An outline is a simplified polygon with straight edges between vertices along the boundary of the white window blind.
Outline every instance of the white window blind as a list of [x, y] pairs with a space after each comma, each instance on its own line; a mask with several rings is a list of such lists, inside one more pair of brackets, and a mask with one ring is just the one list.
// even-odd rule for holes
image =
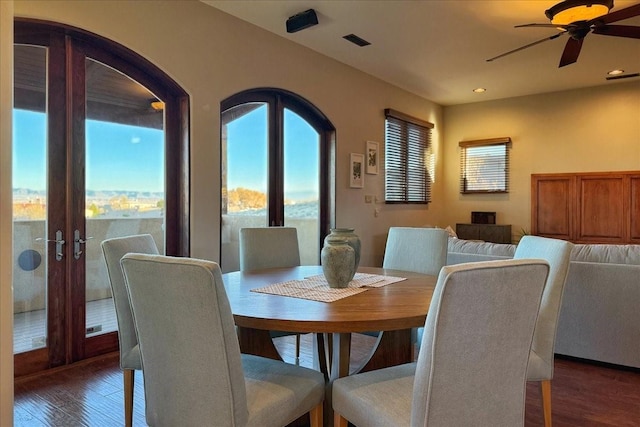
[[385, 109], [386, 120], [385, 143], [385, 203], [408, 203], [425, 204], [431, 202], [431, 172], [429, 167], [433, 162], [431, 150], [431, 129], [435, 126], [428, 122], [411, 117], [391, 109]]
[[471, 141], [463, 141], [459, 143], [460, 149], [460, 192], [464, 194], [473, 193], [506, 193], [509, 189], [509, 148], [511, 141], [510, 137]]

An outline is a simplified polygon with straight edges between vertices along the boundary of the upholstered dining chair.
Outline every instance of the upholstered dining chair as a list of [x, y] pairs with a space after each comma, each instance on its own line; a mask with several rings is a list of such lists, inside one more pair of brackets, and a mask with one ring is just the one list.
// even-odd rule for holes
[[[433, 228], [389, 227], [383, 262], [383, 268], [415, 272], [437, 276], [441, 268], [447, 263], [448, 232], [443, 229]], [[412, 343], [419, 343], [422, 335], [422, 328], [413, 328], [412, 333]]]
[[446, 263], [447, 258], [448, 234], [444, 229], [432, 228], [390, 227], [388, 233], [383, 262], [383, 268], [417, 272], [437, 276], [442, 268]]
[[570, 263], [570, 259], [573, 243], [561, 240], [528, 235], [522, 237], [518, 244], [514, 255], [515, 259], [530, 258], [544, 259], [550, 266], [550, 272], [544, 292], [534, 335], [527, 374], [527, 381], [540, 381], [543, 406], [544, 424], [548, 427], [552, 426], [551, 407], [551, 382], [554, 370], [554, 352], [557, 327], [563, 292]]
[[143, 365], [147, 424], [151, 426], [284, 426], [310, 412], [312, 426], [321, 427], [325, 382], [321, 372], [253, 355], [241, 355], [231, 310], [218, 264], [210, 261], [159, 255], [127, 254], [121, 261], [132, 307]]
[[135, 370], [141, 370], [141, 359], [127, 291], [125, 285], [120, 263], [121, 258], [126, 254], [132, 252], [150, 254], [158, 254], [157, 246], [152, 236], [147, 234], [106, 239], [101, 245], [106, 264], [114, 302], [118, 327], [118, 332], [120, 356], [120, 366], [123, 371], [124, 381], [125, 426], [130, 427], [132, 423], [134, 390], [134, 378]]
[[332, 388], [332, 403], [334, 411], [334, 426], [346, 427], [348, 421], [360, 427], [391, 426], [511, 426], [524, 425], [524, 408], [527, 364], [536, 320], [543, 290], [549, 269], [548, 264], [541, 260], [511, 260], [506, 260], [452, 265], [443, 267], [439, 275], [425, 323], [424, 334], [417, 362], [344, 377], [334, 381]]
[[300, 265], [300, 256], [297, 229], [293, 227], [258, 227], [254, 228], [240, 228], [239, 233], [240, 271], [250, 271], [271, 268], [295, 267]]
[[[240, 271], [251, 271], [272, 268], [296, 267], [300, 265], [299, 245], [296, 227], [272, 227], [250, 228], [239, 229], [239, 239]], [[300, 334], [283, 331], [269, 331], [272, 338], [295, 335], [295, 364], [299, 366], [300, 352]]]

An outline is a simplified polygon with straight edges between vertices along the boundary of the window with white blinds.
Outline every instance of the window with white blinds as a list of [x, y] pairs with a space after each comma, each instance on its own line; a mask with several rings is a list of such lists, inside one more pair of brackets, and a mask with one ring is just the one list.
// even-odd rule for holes
[[391, 109], [386, 109], [385, 154], [385, 203], [407, 203], [425, 204], [431, 202], [431, 179], [433, 168], [433, 157], [431, 149], [431, 129], [435, 126], [428, 122], [411, 117]]
[[464, 194], [475, 193], [506, 193], [509, 189], [509, 150], [511, 142], [510, 137], [471, 141], [463, 141], [459, 143], [460, 149], [460, 192]]

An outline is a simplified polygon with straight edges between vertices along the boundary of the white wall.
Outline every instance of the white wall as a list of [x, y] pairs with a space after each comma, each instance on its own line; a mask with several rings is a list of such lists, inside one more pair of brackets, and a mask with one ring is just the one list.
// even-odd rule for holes
[[12, 119], [13, 55], [13, 1], [0, 1], [0, 426], [11, 426], [13, 422], [13, 337], [12, 270], [12, 243], [11, 174]]
[[[531, 174], [546, 173], [608, 171], [640, 170], [640, 81], [620, 83], [613, 83], [591, 88], [448, 107], [444, 109], [445, 134], [444, 145], [444, 176], [443, 201], [447, 208], [447, 214], [441, 218], [449, 224], [470, 222], [470, 211], [496, 211], [498, 223], [512, 224], [512, 231], [516, 236], [521, 228], [531, 229], [531, 203], [530, 180]], [[505, 136], [512, 137], [510, 177], [511, 189], [507, 195], [460, 195], [459, 190], [459, 141], [491, 138]]]

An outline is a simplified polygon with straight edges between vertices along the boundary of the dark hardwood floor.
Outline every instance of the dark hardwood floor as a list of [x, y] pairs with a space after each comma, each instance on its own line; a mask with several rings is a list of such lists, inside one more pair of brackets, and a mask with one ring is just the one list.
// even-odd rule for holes
[[[124, 426], [122, 379], [117, 354], [111, 354], [65, 368], [51, 371], [43, 374], [17, 379], [15, 383], [15, 426]], [[596, 365], [573, 360], [557, 358], [555, 368], [555, 377], [552, 383], [553, 419], [554, 427], [585, 426], [640, 427], [640, 372]], [[528, 383], [527, 388], [525, 427], [543, 426], [539, 387], [538, 383]], [[145, 426], [143, 378], [138, 371], [135, 381], [134, 426]], [[371, 348], [373, 338], [361, 335], [354, 335], [352, 357], [355, 367]], [[294, 336], [277, 338], [277, 346], [288, 362], [293, 360]], [[303, 335], [300, 365], [311, 366], [311, 335]]]

